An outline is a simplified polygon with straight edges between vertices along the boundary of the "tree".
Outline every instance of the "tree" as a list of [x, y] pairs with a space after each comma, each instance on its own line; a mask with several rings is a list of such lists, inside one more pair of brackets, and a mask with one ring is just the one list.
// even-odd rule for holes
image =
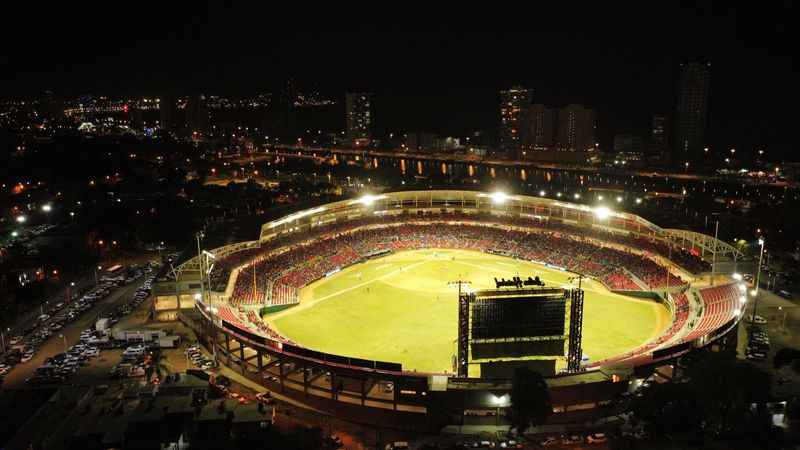
[[696, 397], [697, 406], [704, 415], [707, 431], [717, 434], [730, 432], [741, 427], [750, 414], [750, 404], [767, 400], [770, 393], [771, 380], [769, 374], [749, 363], [724, 354], [710, 352], [696, 364], [688, 368], [687, 373], [690, 388]]
[[[715, 438], [724, 437], [735, 439], [731, 448], [752, 448], [753, 442], [758, 442], [762, 449], [774, 444], [776, 438], [762, 403], [770, 397], [770, 375], [750, 363], [725, 354], [704, 352], [687, 367], [685, 380], [681, 382], [665, 383], [656, 383], [646, 389], [634, 400], [632, 407], [636, 417], [646, 422], [652, 435], [709, 435]], [[763, 407], [752, 408], [753, 403]]]
[[791, 364], [795, 360], [800, 359], [800, 351], [792, 348], [787, 347], [779, 350], [775, 355], [773, 360], [774, 368], [779, 369], [786, 365]]
[[657, 383], [643, 391], [641, 397], [636, 397], [631, 406], [636, 418], [643, 421], [647, 424], [649, 432], [654, 435], [660, 435], [678, 430], [682, 430], [688, 433], [699, 431], [699, 425], [702, 421], [698, 409], [694, 407], [695, 397], [689, 385], [684, 383]]
[[528, 368], [518, 368], [514, 370], [513, 384], [511, 393], [510, 418], [513, 427], [521, 435], [528, 427], [543, 423], [548, 415], [552, 413], [552, 407], [547, 384], [541, 374]]

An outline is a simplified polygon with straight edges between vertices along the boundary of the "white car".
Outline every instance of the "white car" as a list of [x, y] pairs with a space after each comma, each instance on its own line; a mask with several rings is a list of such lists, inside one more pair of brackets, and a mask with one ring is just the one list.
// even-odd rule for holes
[[603, 433], [594, 433], [586, 437], [586, 439], [587, 443], [591, 444], [595, 444], [604, 443], [607, 441], [607, 436]]

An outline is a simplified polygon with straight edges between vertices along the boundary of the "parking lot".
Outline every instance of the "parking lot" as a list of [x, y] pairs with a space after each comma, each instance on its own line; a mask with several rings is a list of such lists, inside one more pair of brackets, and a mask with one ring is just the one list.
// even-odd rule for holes
[[748, 309], [747, 315], [740, 325], [739, 338], [739, 355], [746, 358], [758, 366], [770, 372], [773, 376], [773, 395], [778, 398], [783, 398], [800, 395], [800, 376], [788, 365], [775, 370], [773, 363], [775, 355], [782, 349], [789, 348], [800, 350], [800, 335], [796, 331], [800, 322], [800, 306], [793, 301], [779, 296], [772, 292], [765, 289], [760, 289], [758, 309], [755, 323], [751, 324], [752, 303]]
[[93, 331], [98, 319], [105, 317], [109, 326], [115, 324], [147, 300], [154, 267], [149, 265], [131, 270], [127, 278], [115, 277], [102, 281], [82, 295], [75, 295], [67, 301], [53, 305], [24, 330], [27, 334], [7, 337], [9, 350], [4, 355], [0, 372], [4, 388], [18, 388], [24, 385], [53, 384], [65, 382], [80, 371], [82, 375], [90, 375], [94, 366], [103, 366], [102, 362], [107, 360], [106, 350], [115, 346], [113, 342], [102, 339], [102, 333]]

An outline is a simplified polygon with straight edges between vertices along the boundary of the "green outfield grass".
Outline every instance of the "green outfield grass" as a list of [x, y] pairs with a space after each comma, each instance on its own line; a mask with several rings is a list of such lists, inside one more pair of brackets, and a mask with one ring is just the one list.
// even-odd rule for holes
[[[470, 280], [474, 289], [494, 288], [493, 277], [500, 277], [537, 275], [549, 285], [561, 286], [568, 283], [569, 274], [524, 261], [477, 252], [460, 250], [419, 250], [402, 252], [349, 267], [334, 275], [311, 284], [301, 291], [301, 304], [291, 309], [268, 315], [266, 319], [282, 334], [306, 347], [325, 352], [361, 358], [402, 363], [405, 370], [428, 372], [452, 371], [451, 360], [457, 335], [457, 292], [455, 287], [449, 287], [446, 282], [459, 279]], [[616, 355], [639, 346], [663, 331], [668, 324], [669, 315], [665, 307], [652, 301], [635, 299], [610, 292], [597, 282], [584, 280], [585, 297], [583, 339], [583, 350], [593, 361]]]

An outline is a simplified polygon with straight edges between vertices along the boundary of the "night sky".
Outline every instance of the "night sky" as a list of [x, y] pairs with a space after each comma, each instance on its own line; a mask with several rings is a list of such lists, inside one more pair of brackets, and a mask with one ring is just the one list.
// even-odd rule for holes
[[[562, 11], [523, 10], [511, 5], [501, 14], [476, 10], [470, 19], [451, 14], [449, 23], [432, 17], [430, 11], [405, 4], [402, 18], [376, 8], [374, 18], [358, 18], [337, 10], [317, 11], [315, 6], [295, 11], [224, 6], [128, 3], [123, 7], [107, 1], [104, 8], [67, 5], [54, 8], [38, 2], [9, 13], [0, 35], [4, 43], [0, 58], [0, 96], [30, 96], [50, 88], [58, 94], [157, 95], [163, 92], [241, 94], [270, 91], [292, 76], [301, 89], [315, 88], [337, 98], [348, 88], [375, 91], [378, 131], [418, 129], [457, 135], [497, 124], [497, 90], [517, 82], [534, 88], [536, 102], [555, 103], [584, 102], [598, 109], [601, 144], [609, 145], [615, 133], [631, 131], [646, 134], [653, 114], [674, 112], [679, 62], [696, 59], [712, 61], [712, 73], [708, 138], [714, 149], [765, 147], [772, 158], [799, 159], [791, 154], [797, 89], [793, 42], [799, 37], [792, 21], [797, 9], [789, 2], [753, 2], [750, 7], [730, 6], [725, 2], [679, 7], [656, 6], [655, 2], [640, 2], [641, 6], [612, 9], [607, 1], [591, 10], [578, 4]], [[506, 30], [501, 32], [474, 32], [481, 29]], [[412, 31], [427, 26], [429, 31]]]

